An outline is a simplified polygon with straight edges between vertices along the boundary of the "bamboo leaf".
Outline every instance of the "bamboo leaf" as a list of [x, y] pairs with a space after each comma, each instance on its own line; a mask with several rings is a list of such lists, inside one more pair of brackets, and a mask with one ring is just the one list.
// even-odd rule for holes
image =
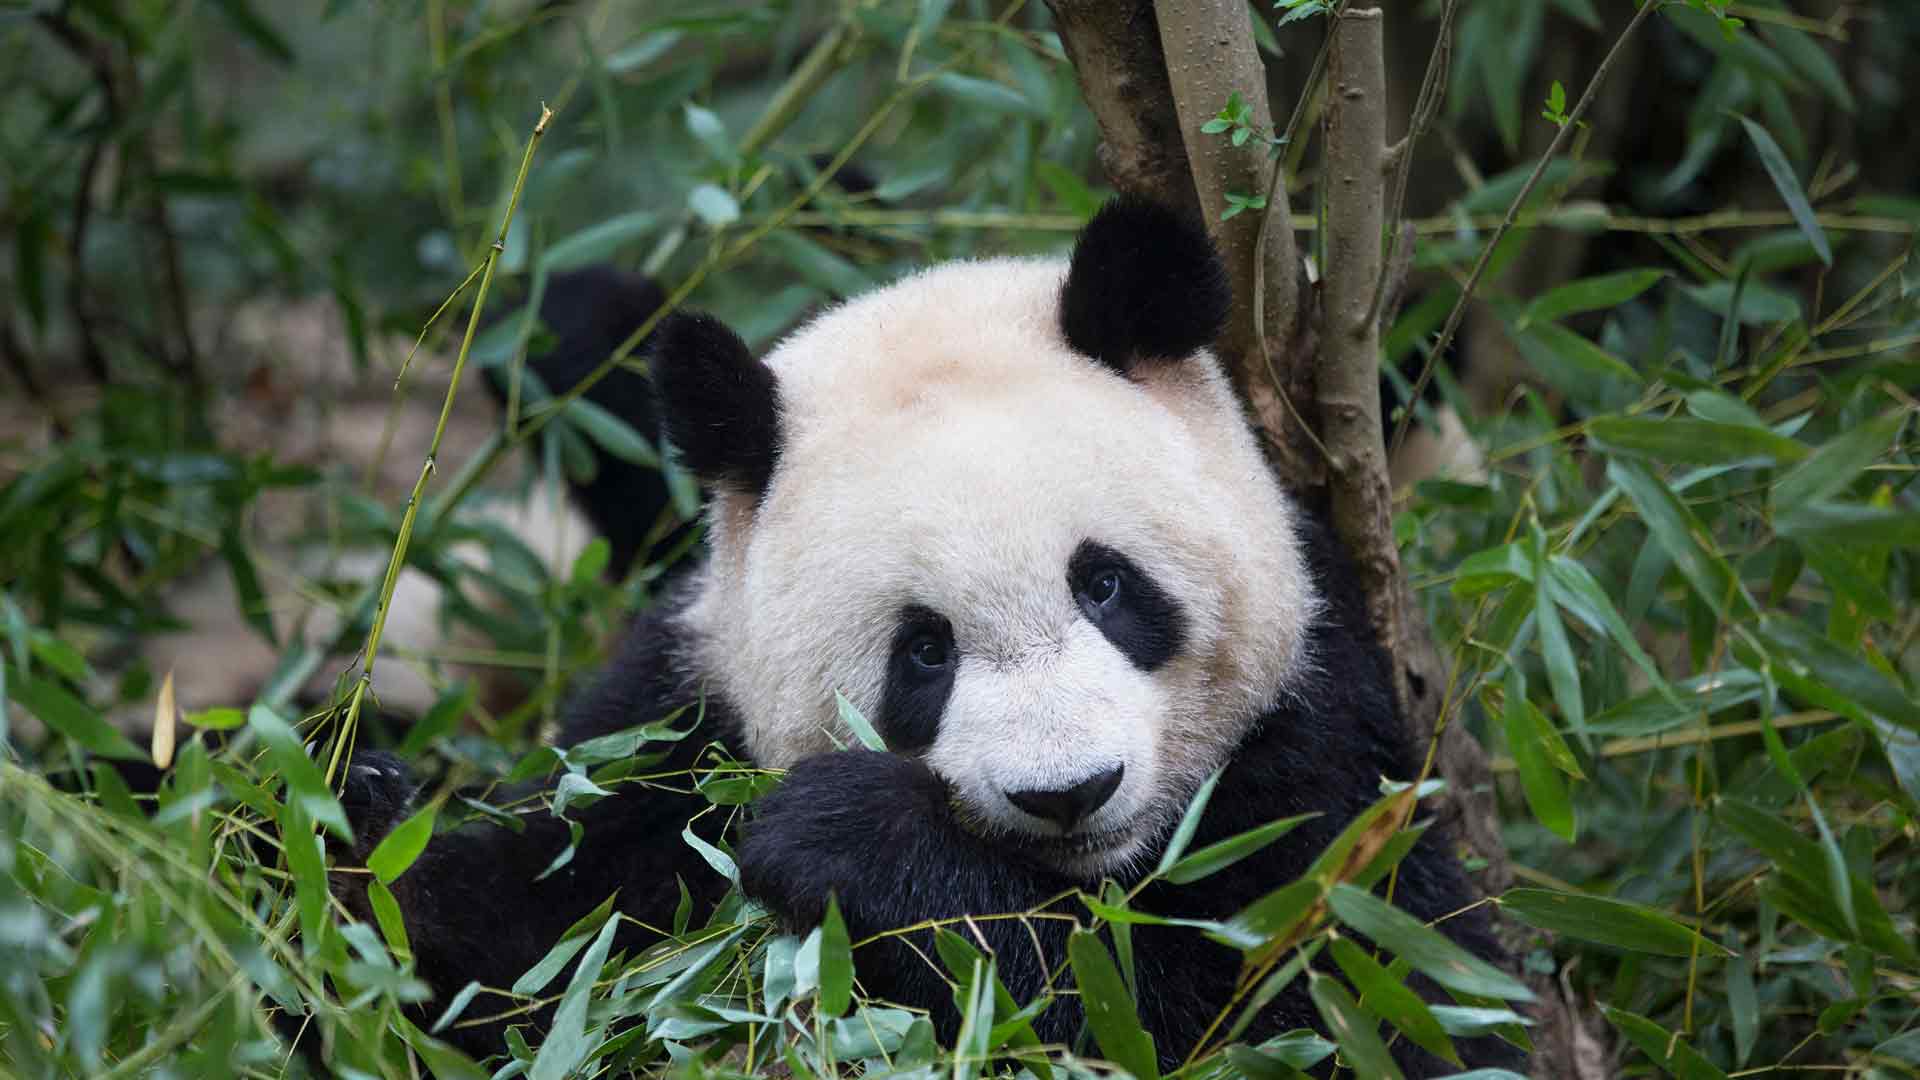
[[1400, 909], [1362, 889], [1343, 884], [1334, 887], [1328, 898], [1329, 906], [1342, 923], [1390, 951], [1443, 986], [1465, 994], [1519, 1001], [1533, 1001], [1533, 994], [1523, 983], [1471, 954], [1441, 934]]
[[850, 938], [835, 897], [829, 895], [827, 908], [820, 927], [820, 986], [817, 1007], [827, 1015], [835, 1017], [843, 1015], [850, 1004], [853, 976]]
[[1183, 858], [1164, 872], [1163, 876], [1173, 883], [1184, 884], [1199, 880], [1234, 864], [1264, 848], [1309, 819], [1317, 817], [1318, 813], [1308, 813], [1270, 822], [1208, 846]]
[[1537, 928], [1621, 949], [1658, 955], [1688, 957], [1695, 951], [1729, 956], [1732, 952], [1651, 908], [1617, 899], [1531, 888], [1511, 889], [1497, 900], [1502, 912]]
[[1669, 274], [1662, 269], [1636, 269], [1578, 280], [1553, 289], [1528, 304], [1516, 322], [1517, 329], [1526, 330], [1533, 322], [1549, 322], [1569, 315], [1615, 307], [1630, 301]]
[[424, 850], [432, 835], [438, 804], [430, 804], [416, 811], [386, 835], [367, 857], [366, 866], [382, 884], [390, 884], [408, 869]]
[[1744, 116], [1740, 120], [1766, 171], [1785, 202], [1791, 215], [1824, 264], [1831, 267], [1833, 260], [1830, 246], [1792, 166], [1771, 135], [1760, 125]]
[[1310, 976], [1309, 991], [1329, 1034], [1333, 1035], [1348, 1066], [1361, 1076], [1402, 1080], [1403, 1075], [1379, 1036], [1376, 1020], [1358, 1005], [1338, 980], [1313, 972]]
[[1587, 431], [1597, 445], [1614, 453], [1682, 464], [1714, 465], [1729, 463], [1793, 464], [1808, 457], [1808, 449], [1799, 442], [1764, 429], [1742, 425], [1681, 418], [1651, 418], [1606, 416], [1589, 421]]
[[1106, 947], [1094, 933], [1076, 929], [1068, 939], [1069, 958], [1082, 999], [1086, 1017], [1101, 1051], [1107, 1058], [1142, 1080], [1158, 1080], [1159, 1072], [1153, 1038], [1142, 1029], [1134, 1004]]
[[1424, 1001], [1358, 945], [1346, 938], [1336, 938], [1329, 947], [1335, 962], [1360, 994], [1365, 1008], [1390, 1023], [1416, 1044], [1457, 1066], [1463, 1065], [1451, 1041]]
[[1528, 804], [1541, 824], [1570, 843], [1577, 837], [1577, 824], [1567, 785], [1561, 770], [1553, 765], [1543, 745], [1548, 738], [1558, 738], [1548, 721], [1528, 699], [1517, 669], [1510, 669], [1502, 712], [1509, 749], [1514, 759]]
[[1181, 858], [1198, 828], [1210, 797], [1223, 772], [1225, 768], [1217, 769], [1206, 778], [1195, 793], [1155, 870], [1155, 876], [1164, 876]]
[[1636, 1014], [1602, 1005], [1601, 1009], [1606, 1018], [1639, 1049], [1670, 1075], [1683, 1080], [1726, 1080], [1726, 1074], [1683, 1040], [1677, 1038], [1654, 1022]]

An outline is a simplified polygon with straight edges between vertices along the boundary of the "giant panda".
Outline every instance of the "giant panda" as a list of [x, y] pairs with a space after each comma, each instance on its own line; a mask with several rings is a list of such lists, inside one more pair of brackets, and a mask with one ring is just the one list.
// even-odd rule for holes
[[[647, 359], [669, 437], [708, 490], [708, 555], [670, 598], [639, 618], [605, 671], [567, 709], [565, 744], [686, 711], [700, 726], [648, 774], [690, 768], [711, 743], [785, 779], [753, 808], [734, 847], [743, 892], [794, 931], [816, 924], [833, 896], [854, 940], [934, 918], [1030, 910], [1108, 877], [1129, 885], [1151, 868], [1200, 784], [1224, 768], [1193, 843], [1204, 845], [1289, 814], [1320, 815], [1253, 856], [1188, 888], [1156, 882], [1138, 900], [1154, 913], [1220, 920], [1297, 876], [1388, 780], [1414, 774], [1388, 671], [1335, 540], [1276, 483], [1209, 344], [1226, 317], [1229, 290], [1205, 231], [1158, 205], [1113, 201], [1082, 230], [1069, 260], [1001, 258], [940, 265], [822, 313], [759, 359], [716, 319], [683, 313], [660, 326]], [[728, 885], [680, 835], [689, 820], [711, 841], [720, 818], [683, 782], [637, 783], [570, 815], [585, 828], [576, 856], [542, 878], [568, 841], [568, 824], [537, 809], [518, 833], [482, 823], [438, 836], [394, 886], [420, 972], [443, 1002], [471, 980], [504, 988], [543, 955], [569, 925], [613, 893], [633, 920], [616, 947], [644, 945], [642, 925], [671, 926], [682, 880], [710, 905]], [[1141, 1018], [1170, 1064], [1185, 1055], [1232, 992], [1240, 957], [1184, 928], [1134, 926]], [[951, 987], [912, 947], [891, 938], [855, 951], [856, 973], [870, 995], [927, 1010], [953, 1034]], [[1066, 922], [978, 922], [1014, 998], [1030, 1002], [1064, 966]], [[1428, 922], [1472, 906], [1475, 895], [1437, 828], [1401, 864], [1393, 901]], [[410, 810], [415, 795], [402, 762], [365, 752], [354, 759], [344, 797], [363, 853]], [[1320, 1024], [1301, 979], [1267, 1006], [1248, 1038]], [[1065, 994], [1035, 1022], [1042, 1039], [1070, 1043], [1081, 1024], [1078, 997]], [[1481, 957], [1501, 959], [1480, 909], [1439, 924]], [[837, 694], [870, 718], [889, 750], [851, 749]], [[469, 1050], [498, 1051], [499, 1025], [450, 1029]], [[1503, 1043], [1467, 1039], [1460, 1049], [1478, 1064], [1510, 1063]], [[1451, 1070], [1401, 1040], [1395, 1051], [1416, 1076]]]

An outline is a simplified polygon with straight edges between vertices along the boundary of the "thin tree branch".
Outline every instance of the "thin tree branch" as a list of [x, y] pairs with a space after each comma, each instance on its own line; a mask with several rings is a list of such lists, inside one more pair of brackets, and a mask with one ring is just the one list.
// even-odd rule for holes
[[[1402, 243], [1410, 245], [1413, 238], [1401, 228], [1414, 151], [1444, 101], [1451, 58], [1452, 27], [1459, 0], [1446, 0], [1441, 13], [1434, 46], [1411, 117], [1406, 135], [1388, 150], [1388, 163], [1393, 171], [1393, 192], [1386, 220], [1391, 228], [1387, 264], [1390, 271], [1403, 263]], [[1397, 289], [1384, 275], [1376, 289], [1370, 309], [1370, 318], [1383, 323], [1383, 314], [1390, 303], [1398, 300]]]
[[1048, 0], [1065, 50], [1103, 138], [1098, 155], [1106, 175], [1121, 191], [1150, 198], [1197, 217], [1202, 211], [1197, 200], [1152, 0]]

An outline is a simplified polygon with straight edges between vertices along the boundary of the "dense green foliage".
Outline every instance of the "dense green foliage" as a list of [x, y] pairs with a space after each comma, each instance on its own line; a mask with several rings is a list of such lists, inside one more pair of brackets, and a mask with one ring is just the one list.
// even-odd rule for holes
[[[828, 5], [659, 5], [87, 2], [0, 9], [6, 387], [0, 485], [0, 1063], [18, 1075], [274, 1075], [297, 1070], [273, 1017], [300, 1016], [339, 1070], [369, 1076], [487, 1075], [402, 1016], [422, 995], [398, 920], [358, 925], [328, 903], [325, 837], [346, 832], [331, 786], [344, 743], [399, 742], [434, 779], [432, 806], [368, 860], [382, 882], [401, 873], [436, 826], [565, 810], [535, 800], [489, 805], [475, 789], [561, 771], [582, 799], [649, 782], [660, 729], [564, 753], [539, 745], [556, 703], [651, 592], [658, 566], [603, 585], [600, 546], [559, 567], [468, 512], [501, 492], [578, 467], [585, 444], [659, 463], [658, 448], [604, 413], [538, 397], [422, 480], [426, 503], [324, 462], [289, 462], [235, 434], [264, 371], [301, 371], [293, 344], [243, 358], [227, 338], [228, 312], [327, 296], [358, 379], [384, 388], [423, 325], [427, 343], [409, 377], [436, 412], [456, 354], [476, 365], [515, 363], [543, 331], [519, 312], [552, 271], [606, 258], [646, 270], [762, 346], [808, 311], [931, 260], [982, 251], [1054, 251], [1102, 197], [1094, 128], [1044, 8], [972, 0]], [[1496, 899], [1511, 922], [1543, 931], [1522, 964], [1605, 1010], [1625, 1073], [1704, 1077], [1824, 1065], [1875, 1076], [1920, 1075], [1920, 831], [1920, 492], [1915, 489], [1920, 274], [1908, 263], [1920, 160], [1897, 139], [1919, 102], [1898, 66], [1920, 43], [1920, 15], [1901, 6], [1823, 21], [1824, 3], [1687, 1], [1649, 22], [1638, 60], [1554, 162], [1480, 284], [1460, 355], [1515, 357], [1510, 383], [1439, 376], [1484, 453], [1484, 469], [1417, 485], [1398, 520], [1407, 568], [1454, 668], [1446, 722], [1467, 724], [1495, 756], [1495, 790], [1519, 885]], [[716, 911], [682, 911], [671, 940], [636, 956], [609, 955], [613, 917], [603, 905], [518, 983], [429, 1005], [439, 1025], [558, 1003], [547, 1035], [519, 1041], [499, 1074], [940, 1072], [1156, 1073], [1153, 1047], [1133, 1019], [1130, 924], [1148, 918], [1117, 889], [1084, 900], [1068, 963], [1096, 1018], [1082, 1047], [1041, 1047], [985, 957], [958, 926], [937, 939], [966, 1021], [956, 1047], [938, 1047], [924, 1018], [858, 995], [857, 958], [836, 916], [803, 940], [773, 935], [737, 894]], [[1251, 999], [1308, 978], [1346, 1069], [1385, 1075], [1383, 1043], [1519, 1028], [1528, 988], [1475, 964], [1365, 891], [1410, 844], [1400, 794], [1390, 793], [1315, 869], [1230, 922], [1193, 928], [1245, 951]], [[1388, 363], [1422, 359], [1481, 249], [1632, 10], [1623, 0], [1471, 0], [1459, 12], [1448, 97], [1409, 208], [1420, 217], [1414, 293], [1387, 336]], [[408, 565], [499, 604], [449, 603], [445, 617], [484, 644], [464, 656], [517, 678], [515, 702], [496, 710], [445, 657], [379, 656], [424, 672], [440, 702], [410, 727], [392, 727], [350, 662], [379, 620], [382, 576], [312, 572], [288, 550], [396, 547]], [[273, 655], [248, 698], [210, 701], [143, 660], [209, 564], [231, 584], [238, 622]], [[1253, 1048], [1233, 1042], [1241, 1001], [1189, 1072], [1267, 1079], [1327, 1060], [1335, 1045], [1303, 1033]], [[1301, 82], [1332, 4], [1260, 11], [1277, 83]], [[1280, 832], [1279, 824], [1220, 849], [1171, 851], [1158, 873], [1193, 881]], [[724, 763], [692, 781], [729, 815], [770, 781]], [[1293, 208], [1315, 206], [1313, 127], [1276, 151], [1299, 168]], [[160, 757], [172, 765], [153, 797], [136, 797], [113, 766]], [[502, 227], [484, 330], [464, 351], [469, 306]], [[1408, 967], [1428, 972], [1461, 1000], [1435, 1008], [1397, 990]], [[851, 195], [821, 172], [843, 160], [879, 181]], [[1225, 103], [1210, 138], [1260, 138]], [[1431, 37], [1437, 10], [1394, 18], [1391, 33]], [[324, 635], [304, 634], [296, 600], [336, 615]], [[1273, 212], [1250, 192], [1209, 213]], [[522, 166], [541, 101], [556, 117]], [[331, 698], [302, 692], [331, 670], [344, 672]], [[426, 441], [391, 448], [417, 466]]]

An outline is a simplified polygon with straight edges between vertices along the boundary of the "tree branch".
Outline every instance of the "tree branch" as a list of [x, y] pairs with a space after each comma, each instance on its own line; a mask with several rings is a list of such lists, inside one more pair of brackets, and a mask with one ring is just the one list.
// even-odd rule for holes
[[1123, 192], [1144, 196], [1196, 216], [1200, 214], [1153, 7], [1151, 0], [1047, 0], [1081, 89], [1102, 134], [1099, 158], [1108, 178]]
[[[1204, 134], [1201, 129], [1237, 92], [1248, 107], [1250, 125], [1260, 131], [1273, 131], [1272, 111], [1266, 96], [1266, 74], [1254, 41], [1249, 13], [1241, 0], [1158, 0], [1155, 13], [1181, 139], [1192, 167], [1192, 185], [1208, 228], [1228, 270], [1234, 298], [1231, 320], [1217, 347], [1268, 440], [1282, 476], [1295, 489], [1318, 487], [1323, 466], [1309, 417], [1298, 408], [1311, 400], [1309, 349], [1302, 347], [1309, 320], [1302, 317], [1307, 288], [1285, 205], [1285, 186], [1275, 182], [1277, 167], [1263, 140], [1249, 140], [1236, 147], [1229, 139]], [[1222, 220], [1229, 192], [1249, 197], [1265, 192], [1279, 205]]]
[[[1386, 92], [1382, 11], [1369, 8], [1348, 10], [1333, 21], [1326, 120], [1326, 273], [1323, 286], [1323, 327], [1317, 384], [1322, 436], [1328, 452], [1330, 511], [1335, 529], [1354, 558], [1376, 633], [1390, 652], [1403, 636], [1398, 592], [1399, 562], [1391, 526], [1391, 494], [1380, 422], [1378, 384], [1379, 329], [1372, 303], [1383, 279], [1382, 237], [1387, 151], [1385, 138]], [[1403, 704], [1409, 700], [1404, 675], [1396, 664], [1396, 689]]]

